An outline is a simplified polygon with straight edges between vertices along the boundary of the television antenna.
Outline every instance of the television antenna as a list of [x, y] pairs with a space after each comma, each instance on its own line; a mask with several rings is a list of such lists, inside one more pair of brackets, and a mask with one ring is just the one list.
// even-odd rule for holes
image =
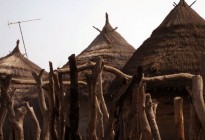
[[22, 39], [24, 47], [26, 57], [28, 58], [28, 57], [25, 44], [23, 36], [22, 28], [21, 27], [21, 23], [25, 22], [29, 22], [38, 20], [42, 20], [40, 19], [31, 19], [33, 20], [28, 20], [13, 22], [8, 22], [8, 26], [10, 27], [10, 25], [17, 24], [19, 25], [19, 27]]

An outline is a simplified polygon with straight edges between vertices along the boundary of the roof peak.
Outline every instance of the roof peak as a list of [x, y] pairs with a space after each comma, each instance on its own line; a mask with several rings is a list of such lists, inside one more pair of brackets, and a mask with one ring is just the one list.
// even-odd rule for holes
[[205, 26], [205, 22], [203, 18], [195, 11], [190, 7], [195, 3], [193, 2], [190, 6], [184, 1], [186, 0], [180, 0], [179, 2], [170, 12], [165, 18], [162, 22], [158, 27], [158, 28], [154, 30], [170, 27], [177, 26], [183, 26], [187, 25], [192, 26]]
[[109, 22], [109, 16], [107, 12], [106, 11], [105, 18], [106, 16], [106, 20], [105, 24], [108, 24]]
[[184, 3], [186, 3], [185, 0], [180, 0], [178, 4], [178, 5], [183, 6], [187, 5]]
[[106, 33], [114, 31], [113, 30], [113, 29], [109, 22], [109, 17], [107, 12], [105, 13], [105, 17], [106, 19], [105, 24], [101, 32], [102, 33]]
[[16, 46], [12, 52], [11, 51], [12, 54], [16, 53], [20, 53], [19, 45], [20, 41], [21, 40], [17, 40], [16, 42]]

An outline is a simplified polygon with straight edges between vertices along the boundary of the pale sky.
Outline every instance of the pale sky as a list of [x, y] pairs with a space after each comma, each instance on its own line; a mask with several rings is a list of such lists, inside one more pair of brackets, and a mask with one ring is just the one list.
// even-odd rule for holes
[[[67, 62], [69, 56], [74, 53], [77, 55], [87, 47], [95, 38], [100, 33], [91, 26], [94, 26], [100, 29], [104, 26], [105, 20], [105, 12], [108, 12], [110, 24], [114, 27], [118, 27], [117, 31], [133, 46], [137, 49], [151, 34], [154, 29], [160, 24], [173, 7], [173, 2], [179, 3], [179, 0], [0, 0], [0, 53], [0, 57], [4, 56], [14, 49], [17, 39], [20, 39], [20, 49], [23, 54], [24, 52], [23, 44], [18, 25], [19, 24], [7, 26], [8, 22], [13, 22], [41, 18], [41, 20], [21, 24], [22, 28], [27, 51], [29, 59], [41, 67], [47, 70], [49, 65], [48, 62], [53, 61], [54, 68], [61, 67]], [[198, 14], [205, 19], [205, 0], [198, 0], [192, 7]], [[185, 0], [189, 5], [195, 0]]]

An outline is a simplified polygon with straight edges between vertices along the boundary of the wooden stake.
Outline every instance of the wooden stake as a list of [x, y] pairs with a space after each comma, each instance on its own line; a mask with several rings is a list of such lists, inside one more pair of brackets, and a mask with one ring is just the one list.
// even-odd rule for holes
[[161, 139], [158, 126], [157, 125], [156, 119], [156, 115], [153, 108], [154, 105], [152, 101], [151, 96], [150, 94], [146, 94], [146, 112], [147, 116], [151, 129], [154, 140], [161, 140]]
[[183, 99], [180, 97], [175, 97], [174, 100], [174, 107], [175, 123], [175, 127], [176, 131], [175, 136], [176, 134], [176, 140], [185, 140], [184, 131], [184, 124], [183, 109]]
[[205, 131], [205, 116], [204, 118], [205, 114], [204, 102], [203, 95], [203, 81], [201, 76], [199, 75], [197, 75], [193, 77], [192, 80], [192, 91], [190, 96], [191, 96], [194, 107], [195, 110], [199, 120], [200, 120], [200, 122], [204, 131]]
[[[69, 116], [70, 128], [70, 138], [73, 140], [80, 140], [81, 138], [81, 137], [78, 132], [79, 118], [79, 102], [78, 98], [79, 94], [78, 89], [78, 73], [76, 63], [75, 56], [73, 53], [69, 58], [70, 72], [70, 78], [71, 82], [70, 89], [70, 112]], [[66, 140], [66, 137], [65, 138]]]
[[33, 133], [32, 137], [33, 135], [33, 140], [40, 140], [40, 133], [41, 131], [38, 119], [37, 118], [33, 109], [33, 107], [30, 107], [28, 102], [26, 102], [25, 106], [27, 110], [28, 114], [31, 119], [33, 126], [32, 133]]
[[142, 137], [141, 135], [142, 140], [152, 140], [152, 135], [150, 126], [146, 115], [145, 108], [145, 93], [144, 86], [145, 85], [141, 84], [139, 90], [139, 92], [137, 97], [138, 105], [137, 103], [138, 107], [139, 114], [138, 112], [139, 118], [140, 127], [140, 131], [142, 135]]
[[43, 68], [37, 76], [37, 74], [33, 72], [32, 74], [36, 82], [38, 90], [39, 90], [38, 93], [38, 100], [40, 108], [43, 118], [43, 127], [42, 136], [42, 140], [49, 140], [50, 135], [49, 132], [49, 112], [46, 104], [44, 90], [43, 92], [42, 85], [42, 76], [44, 72]]

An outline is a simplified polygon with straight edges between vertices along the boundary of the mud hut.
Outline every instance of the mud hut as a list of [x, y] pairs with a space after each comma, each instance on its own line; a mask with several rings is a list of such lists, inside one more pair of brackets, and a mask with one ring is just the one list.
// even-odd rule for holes
[[[28, 59], [20, 52], [19, 47], [19, 40], [18, 40], [14, 49], [11, 53], [4, 57], [0, 58], [0, 76], [11, 75], [16, 79], [30, 80], [34, 80], [32, 73], [33, 72], [39, 73], [41, 69], [41, 68], [32, 62]], [[22, 105], [25, 101], [29, 102], [31, 106], [33, 106], [36, 114], [38, 118], [42, 118], [40, 110], [37, 99], [37, 92], [36, 86], [28, 85], [16, 84], [12, 84], [11, 83], [10, 88], [15, 88], [16, 90], [14, 100], [14, 106], [15, 108]], [[24, 131], [25, 139], [31, 139], [31, 133], [32, 129], [30, 121], [30, 119], [27, 114], [24, 123]], [[10, 129], [9, 124], [8, 118], [7, 116], [4, 126], [4, 136], [5, 138], [9, 138]], [[44, 81], [48, 77], [48, 73], [46, 71], [43, 76]], [[39, 119], [40, 123], [41, 122], [43, 121]]]
[[[178, 73], [185, 73], [200, 74], [200, 64], [202, 57], [205, 53], [205, 20], [197, 13], [193, 10], [191, 6], [187, 4], [184, 0], [180, 0], [169, 13], [158, 27], [154, 30], [149, 38], [145, 40], [141, 46], [137, 49], [133, 55], [124, 66], [123, 71], [128, 74], [132, 75], [136, 70], [138, 65], [142, 65], [145, 77], [164, 75]], [[189, 129], [189, 102], [185, 88], [191, 84], [186, 80], [179, 80], [164, 82], [147, 83], [148, 92], [152, 93], [152, 97], [157, 99], [159, 103], [157, 114], [157, 120], [162, 139], [174, 139], [175, 132], [174, 131], [174, 123], [173, 100], [174, 96], [179, 96], [183, 97], [184, 101], [185, 128], [186, 138], [188, 138]], [[116, 78], [111, 84], [108, 94], [114, 94], [120, 86], [122, 82], [122, 79]]]
[[[117, 27], [115, 28], [112, 27], [109, 22], [108, 14], [106, 12], [106, 19], [105, 24], [102, 30], [97, 29], [99, 28], [93, 27], [100, 32], [98, 36], [93, 40], [91, 44], [76, 57], [77, 65], [80, 65], [85, 64], [91, 61], [94, 63], [97, 57], [102, 57], [106, 65], [112, 66], [116, 68], [121, 69], [132, 55], [134, 53], [135, 49], [116, 31]], [[106, 89], [112, 80], [113, 80], [114, 76], [108, 73], [104, 74], [104, 80], [103, 84], [104, 86], [104, 90]], [[84, 74], [86, 73], [81, 73], [80, 76], [81, 80], [83, 78], [84, 80]], [[63, 68], [68, 67], [68, 62], [67, 64], [63, 66]]]

